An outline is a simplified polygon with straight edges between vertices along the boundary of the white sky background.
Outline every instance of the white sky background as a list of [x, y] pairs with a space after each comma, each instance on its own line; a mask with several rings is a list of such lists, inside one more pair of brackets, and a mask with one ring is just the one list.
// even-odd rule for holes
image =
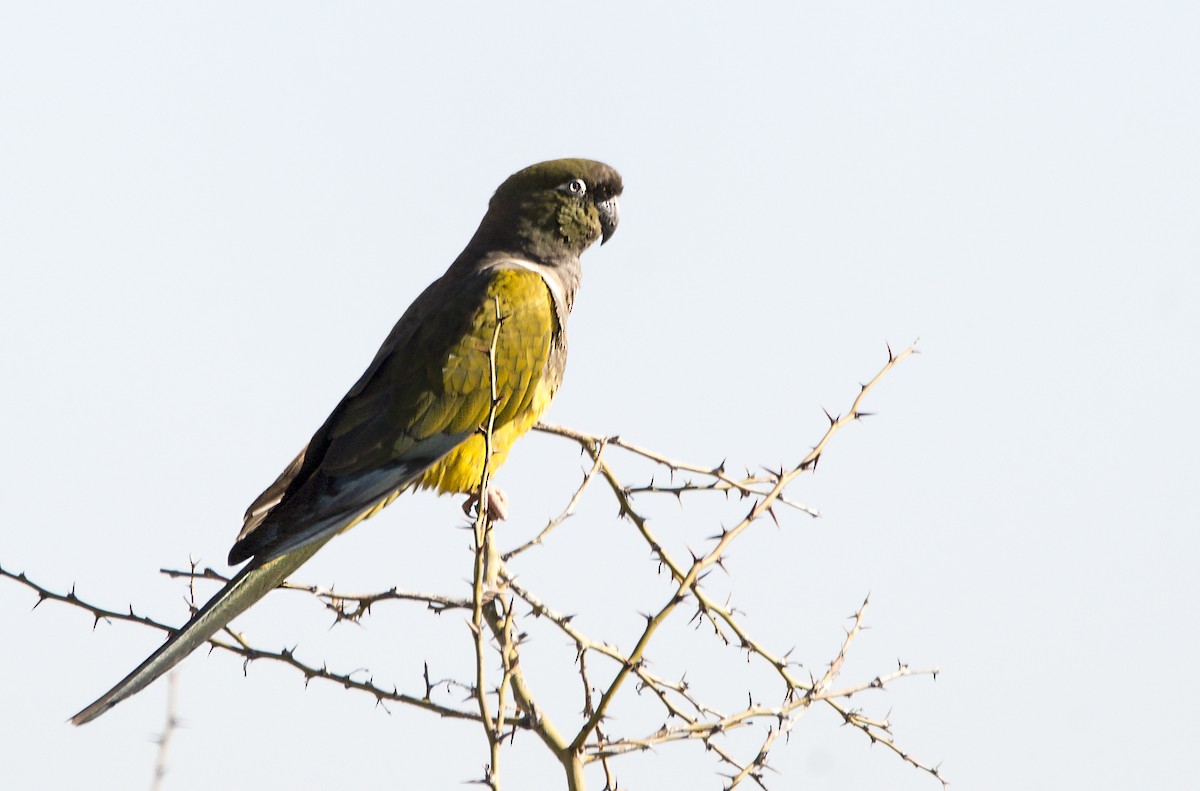
[[[879, 415], [844, 432], [794, 494], [825, 514], [758, 526], [729, 559], [735, 598], [763, 638], [819, 673], [835, 652], [845, 619], [870, 591], [869, 629], [855, 646], [843, 680], [862, 681], [903, 661], [942, 668], [939, 680], [910, 679], [860, 701], [869, 712], [891, 715], [899, 742], [962, 788], [1185, 788], [1195, 779], [1197, 616], [1197, 349], [1200, 345], [1200, 13], [1194, 3], [785, 3], [757, 6], [603, 4], [403, 10], [345, 4], [7, 4], [0, 5], [0, 360], [6, 435], [0, 455], [0, 562], [54, 588], [179, 622], [183, 587], [156, 574], [193, 556], [221, 569], [246, 505], [294, 454], [358, 375], [407, 303], [456, 256], [503, 177], [542, 158], [589, 155], [617, 166], [626, 179], [622, 226], [612, 242], [585, 255], [586, 280], [570, 327], [572, 363], [549, 420], [629, 439], [693, 462], [772, 466], [797, 460], [825, 429], [821, 405], [839, 412], [894, 348], [920, 337], [923, 354], [893, 372], [868, 402]], [[197, 655], [179, 673], [181, 715], [165, 788], [454, 789], [479, 776], [487, 754], [481, 731], [401, 707], [388, 716], [365, 698], [260, 662], [245, 680], [235, 658]], [[0, 775], [8, 788], [148, 788], [167, 695], [162, 682], [82, 730], [63, 722], [153, 650], [159, 635], [122, 623], [91, 630], [87, 614], [51, 603], [30, 614], [33, 594], [6, 580], [0, 584]], [[660, 604], [668, 589], [601, 487], [520, 573], [594, 633], [629, 649], [642, 612]], [[341, 670], [368, 665], [380, 682], [418, 690], [422, 660], [451, 671], [470, 644], [461, 616], [433, 618], [412, 607], [380, 607], [364, 626], [333, 629], [309, 601], [277, 594], [238, 623], [264, 647], [289, 646]], [[458, 502], [420, 494], [333, 543], [297, 577], [350, 590], [402, 587], [463, 592], [470, 565]], [[815, 710], [776, 751], [774, 789], [936, 789], [936, 782]], [[513, 540], [537, 530], [566, 500], [583, 464], [569, 444], [537, 436], [520, 445], [500, 477], [513, 501]], [[712, 698], [739, 704], [749, 684], [741, 657], [683, 629], [661, 651], [662, 670], [708, 676]], [[679, 745], [618, 764], [623, 788], [720, 788], [711, 755]], [[671, 541], [696, 544], [745, 509], [696, 500], [688, 510], [642, 498]], [[531, 735], [520, 737], [505, 768], [510, 788], [559, 788], [562, 778]], [[579, 708], [569, 675], [542, 687], [563, 719]], [[636, 700], [620, 723], [661, 722], [652, 701]], [[534, 647], [570, 662], [561, 640], [543, 631]]]

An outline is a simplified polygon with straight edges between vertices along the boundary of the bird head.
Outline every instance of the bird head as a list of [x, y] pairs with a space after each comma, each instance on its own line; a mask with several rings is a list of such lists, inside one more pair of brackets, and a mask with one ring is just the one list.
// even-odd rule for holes
[[559, 159], [535, 164], [512, 175], [499, 187], [491, 200], [477, 237], [485, 236], [490, 246], [511, 247], [549, 265], [576, 258], [596, 240], [607, 241], [613, 234], [619, 221], [618, 197], [623, 189], [620, 175], [611, 167], [600, 162], [583, 159]]

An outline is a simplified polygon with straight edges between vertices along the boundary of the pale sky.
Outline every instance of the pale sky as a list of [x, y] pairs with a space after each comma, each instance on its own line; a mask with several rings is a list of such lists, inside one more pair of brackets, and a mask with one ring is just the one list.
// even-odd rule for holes
[[[7, 433], [0, 457], [0, 564], [52, 588], [180, 623], [186, 587], [157, 573], [196, 558], [221, 570], [244, 508], [303, 444], [357, 377], [405, 306], [459, 253], [504, 177], [540, 159], [586, 155], [623, 172], [622, 226], [609, 244], [586, 253], [566, 381], [546, 419], [653, 448], [678, 459], [739, 469], [795, 463], [824, 430], [823, 406], [837, 413], [895, 349], [919, 337], [922, 354], [892, 372], [866, 404], [877, 416], [847, 429], [791, 495], [823, 513], [757, 525], [731, 554], [724, 582], [757, 634], [816, 673], [834, 656], [848, 616], [869, 592], [868, 630], [855, 643], [842, 680], [863, 682], [903, 661], [942, 670], [854, 700], [868, 712], [891, 718], [898, 743], [963, 789], [1182, 788], [1194, 783], [1198, 587], [1196, 374], [1200, 344], [1200, 8], [1188, 2], [642, 4], [394, 7], [301, 3], [0, 3], [0, 354]], [[488, 759], [481, 730], [314, 682], [307, 690], [294, 670], [199, 652], [180, 667], [179, 710], [164, 788], [463, 789]], [[167, 695], [162, 681], [83, 729], [64, 721], [145, 658], [160, 636], [129, 624], [92, 626], [87, 615], [0, 581], [0, 773], [8, 789], [149, 788]], [[606, 490], [593, 488], [569, 521], [517, 573], [594, 635], [629, 650], [642, 619], [670, 590]], [[299, 595], [274, 594], [237, 624], [258, 643], [419, 691], [423, 661], [450, 673], [469, 658], [470, 638], [461, 613], [434, 617], [413, 606], [381, 606], [363, 626], [338, 625]], [[396, 586], [464, 595], [471, 564], [458, 501], [424, 494], [404, 497], [380, 516], [330, 544], [296, 579], [359, 592]], [[770, 788], [937, 790], [938, 784], [817, 709], [775, 750]], [[586, 463], [569, 443], [535, 435], [518, 447], [498, 479], [511, 496], [510, 542], [534, 534], [567, 500]], [[686, 671], [718, 701], [778, 691], [751, 679], [742, 656], [680, 628], [652, 656], [666, 676]], [[622, 789], [721, 788], [716, 761], [694, 745], [616, 763]], [[745, 506], [639, 499], [676, 546], [700, 545]], [[567, 719], [580, 707], [569, 647], [554, 632], [538, 631], [529, 658], [556, 713]], [[563, 788], [561, 774], [531, 735], [506, 752], [506, 788]], [[653, 702], [630, 694], [620, 725], [660, 724]], [[632, 483], [646, 467], [622, 461]]]

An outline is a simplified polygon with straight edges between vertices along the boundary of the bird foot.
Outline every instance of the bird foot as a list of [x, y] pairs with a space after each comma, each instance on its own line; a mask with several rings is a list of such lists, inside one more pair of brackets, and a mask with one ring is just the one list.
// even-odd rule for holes
[[[489, 485], [483, 497], [487, 517], [489, 521], [502, 521], [507, 519], [508, 513], [508, 497], [500, 488]], [[481, 496], [473, 493], [463, 504], [463, 511], [469, 517], [474, 518], [478, 512]]]

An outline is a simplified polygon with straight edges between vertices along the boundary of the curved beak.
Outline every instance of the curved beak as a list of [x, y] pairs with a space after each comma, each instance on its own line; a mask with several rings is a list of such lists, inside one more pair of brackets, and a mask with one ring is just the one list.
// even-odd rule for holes
[[607, 199], [596, 203], [599, 214], [602, 232], [601, 244], [607, 242], [616, 230], [620, 216], [618, 200], [615, 195]]

